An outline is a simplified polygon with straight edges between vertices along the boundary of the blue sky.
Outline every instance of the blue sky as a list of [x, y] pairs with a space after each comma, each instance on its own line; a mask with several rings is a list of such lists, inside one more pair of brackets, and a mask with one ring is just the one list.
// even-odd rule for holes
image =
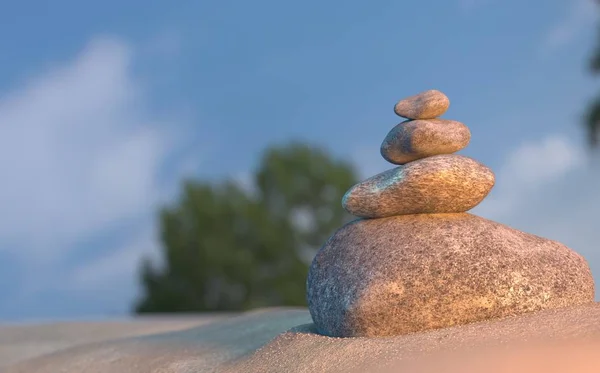
[[242, 1], [116, 2], [83, 2], [53, 1], [52, 6], [18, 2], [5, 2], [0, 13], [0, 124], [0, 259], [0, 321], [125, 316], [139, 291], [136, 270], [141, 255], [158, 255], [154, 216], [158, 206], [173, 199], [180, 179], [185, 176], [213, 179], [232, 177], [249, 188], [249, 176], [263, 148], [270, 144], [299, 139], [327, 147], [334, 155], [352, 160], [365, 177], [392, 167], [380, 158], [379, 147], [384, 135], [400, 120], [391, 109], [398, 99], [429, 89], [441, 89], [452, 102], [446, 117], [466, 123], [472, 131], [472, 143], [461, 153], [477, 159], [495, 170], [498, 183], [489, 197], [472, 212], [517, 228], [561, 241], [587, 257], [597, 278], [600, 274], [599, 232], [593, 223], [600, 212], [599, 167], [590, 161], [579, 122], [588, 100], [596, 94], [597, 83], [586, 71], [588, 58], [596, 42], [598, 10], [591, 0], [502, 0], [409, 1], [281, 2], [273, 0]]

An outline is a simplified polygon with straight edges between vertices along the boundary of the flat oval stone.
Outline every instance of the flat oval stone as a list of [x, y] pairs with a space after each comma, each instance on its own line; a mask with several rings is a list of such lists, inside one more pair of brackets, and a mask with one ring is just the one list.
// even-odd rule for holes
[[495, 176], [491, 169], [471, 158], [455, 154], [448, 154], [429, 157], [417, 160], [381, 173], [357, 184], [350, 188], [343, 197], [342, 204], [347, 211], [355, 216], [369, 218], [378, 218], [398, 215], [432, 213], [455, 213], [468, 211], [477, 205], [488, 195], [495, 183]]
[[432, 119], [442, 115], [449, 109], [450, 102], [447, 96], [443, 93], [437, 90], [429, 90], [401, 100], [395, 105], [394, 111], [397, 115], [409, 119]]
[[516, 230], [502, 224], [467, 213], [454, 214], [427, 214], [396, 216], [382, 219], [358, 219], [339, 229], [318, 252], [310, 267], [307, 282], [308, 307], [318, 331], [322, 334], [335, 337], [367, 337], [400, 335], [529, 313], [538, 311], [593, 303], [595, 290], [594, 280], [588, 264], [584, 258], [561, 243]]
[[466, 147], [469, 143], [471, 137], [471, 133], [467, 126], [460, 122], [451, 120], [439, 119], [428, 119], [426, 120], [411, 120], [405, 121], [395, 126], [386, 136], [381, 146], [381, 154], [383, 158], [392, 163], [400, 165], [419, 159], [435, 155], [454, 153]]

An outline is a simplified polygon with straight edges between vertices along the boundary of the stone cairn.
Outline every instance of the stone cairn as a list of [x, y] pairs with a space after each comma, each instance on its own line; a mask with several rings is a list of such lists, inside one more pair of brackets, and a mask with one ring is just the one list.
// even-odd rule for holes
[[399, 166], [372, 177], [353, 186], [342, 199], [343, 208], [358, 218], [336, 231], [319, 251], [311, 264], [307, 281], [307, 298], [310, 313], [319, 333], [334, 337], [391, 336], [447, 327], [548, 309], [585, 304], [594, 302], [594, 282], [586, 259], [561, 243], [519, 231], [502, 224], [467, 213], [488, 195], [495, 183], [494, 174], [489, 168], [473, 159], [454, 153], [468, 146], [471, 135], [468, 127], [457, 121], [437, 118], [447, 112], [449, 99], [441, 91], [431, 90], [399, 101], [394, 108], [396, 114], [407, 119], [394, 127], [385, 138], [381, 146], [381, 155], [389, 162]]

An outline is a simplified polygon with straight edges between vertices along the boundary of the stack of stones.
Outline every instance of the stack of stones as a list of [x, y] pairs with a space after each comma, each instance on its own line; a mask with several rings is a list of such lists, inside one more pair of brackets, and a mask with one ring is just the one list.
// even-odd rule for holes
[[342, 199], [345, 210], [359, 218], [339, 229], [318, 252], [311, 265], [307, 282], [307, 298], [310, 312], [319, 333], [336, 337], [399, 335], [516, 315], [547, 309], [586, 304], [594, 301], [594, 282], [588, 264], [584, 258], [561, 243], [519, 231], [502, 224], [467, 213], [487, 196], [495, 182], [494, 174], [489, 168], [473, 159], [454, 153], [468, 146], [471, 135], [468, 127], [457, 121], [438, 119], [449, 108], [449, 100], [442, 92], [431, 90], [399, 101], [395, 108], [396, 115], [409, 119], [393, 127], [382, 143], [381, 154], [388, 161], [399, 166], [372, 177], [353, 186]]

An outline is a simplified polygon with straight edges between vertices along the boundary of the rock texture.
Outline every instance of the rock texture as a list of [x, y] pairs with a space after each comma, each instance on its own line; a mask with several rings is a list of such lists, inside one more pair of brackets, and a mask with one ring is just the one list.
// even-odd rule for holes
[[362, 337], [399, 335], [550, 309], [592, 303], [594, 299], [594, 282], [587, 262], [579, 255], [560, 243], [518, 231], [504, 225], [469, 214], [420, 215], [396, 216], [383, 219], [357, 220], [338, 230], [317, 254], [310, 268], [307, 284], [309, 310], [318, 329], [324, 335], [339, 337]]
[[483, 201], [495, 184], [495, 176], [489, 168], [470, 158], [452, 153], [466, 146], [470, 139], [470, 131], [462, 123], [432, 118], [443, 113], [449, 105], [447, 97], [438, 91], [428, 91], [398, 102], [395, 113], [412, 119], [393, 128], [382, 143], [381, 154], [388, 161], [401, 165], [352, 186], [343, 197], [342, 205], [349, 213], [362, 218], [338, 230], [318, 252], [311, 265], [307, 283], [307, 298], [310, 311], [317, 329], [327, 335], [338, 337], [400, 335], [537, 311], [583, 304], [593, 302], [594, 282], [587, 264], [583, 258], [562, 244], [518, 231], [503, 225], [465, 213]]
[[350, 213], [358, 217], [379, 218], [397, 215], [429, 213], [444, 213], [465, 212], [479, 204], [489, 193], [495, 182], [494, 174], [489, 168], [470, 158], [453, 154], [423, 158], [384, 172], [355, 185], [343, 197], [343, 207]]
[[394, 111], [397, 115], [409, 119], [432, 119], [442, 115], [449, 109], [450, 102], [447, 96], [438, 90], [429, 90], [401, 100], [395, 105]]
[[395, 126], [388, 134], [385, 138], [381, 146], [380, 152], [384, 159], [391, 163], [401, 165], [419, 159], [435, 155], [454, 153], [466, 147], [469, 143], [471, 134], [467, 126], [457, 121], [440, 119], [431, 119], [427, 120], [411, 120], [403, 122]]

